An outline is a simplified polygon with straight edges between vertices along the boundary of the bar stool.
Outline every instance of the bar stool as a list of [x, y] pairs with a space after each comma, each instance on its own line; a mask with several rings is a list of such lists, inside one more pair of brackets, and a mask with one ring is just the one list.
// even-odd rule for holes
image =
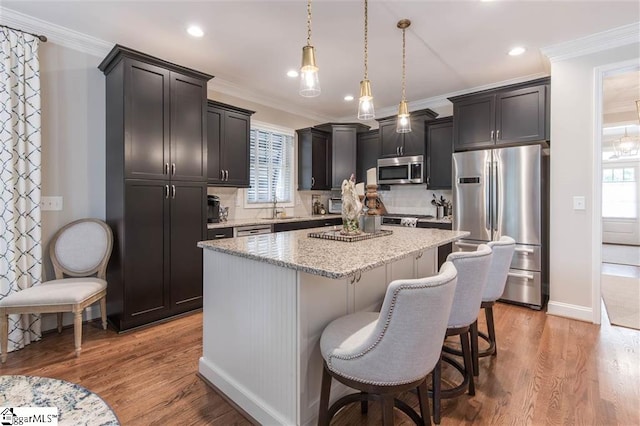
[[[483, 357], [491, 355], [497, 355], [497, 351], [493, 312], [493, 306], [498, 299], [502, 296], [506, 283], [515, 248], [515, 240], [507, 236], [502, 236], [500, 240], [487, 243], [493, 252], [485, 290], [482, 299], [481, 308], [484, 308], [488, 335], [478, 331], [477, 319], [472, 326], [471, 331], [471, 347], [472, 351], [474, 375], [479, 377], [479, 357]], [[478, 352], [478, 336], [489, 343], [489, 347], [485, 350]]]
[[[367, 411], [367, 401], [371, 399], [382, 401], [383, 425], [393, 425], [393, 407], [397, 407], [418, 424], [431, 424], [427, 392], [426, 378], [439, 359], [455, 291], [457, 271], [451, 262], [445, 262], [436, 276], [418, 279], [396, 280], [389, 284], [380, 313], [372, 312], [359, 312], [336, 319], [327, 326], [321, 335], [320, 346], [324, 360], [318, 425], [328, 425], [335, 414], [345, 405], [360, 401], [363, 413]], [[329, 401], [332, 378], [361, 392], [348, 395], [339, 399], [329, 408]], [[400, 393], [417, 388], [422, 418], [407, 404], [395, 398]]]
[[[455, 252], [448, 255], [447, 261], [453, 263], [458, 272], [458, 280], [446, 334], [447, 337], [459, 335], [460, 339], [464, 365], [446, 355], [441, 355], [441, 360], [436, 365], [433, 371], [432, 380], [433, 414], [435, 424], [439, 424], [441, 415], [440, 410], [442, 398], [452, 398], [462, 395], [468, 390], [469, 395], [475, 395], [475, 389], [469, 333], [471, 326], [476, 320], [478, 315], [491, 261], [492, 252], [489, 246], [482, 244], [473, 252]], [[453, 388], [443, 390], [441, 380], [441, 361], [446, 362], [456, 369], [463, 377], [463, 381]], [[448, 348], [443, 345], [442, 350], [446, 352], [450, 352]]]

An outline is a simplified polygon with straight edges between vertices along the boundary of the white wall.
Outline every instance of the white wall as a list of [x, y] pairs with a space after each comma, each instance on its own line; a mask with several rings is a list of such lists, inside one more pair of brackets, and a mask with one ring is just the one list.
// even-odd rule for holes
[[[592, 288], [594, 284], [593, 271], [600, 259], [593, 259], [592, 248], [593, 233], [592, 224], [594, 214], [600, 217], [600, 206], [595, 206], [592, 199], [594, 188], [594, 155], [601, 155], [600, 151], [596, 151], [594, 136], [594, 71], [596, 67], [632, 59], [639, 57], [640, 45], [636, 43], [579, 57], [553, 62], [551, 66], [551, 151], [550, 192], [550, 290], [549, 313], [591, 321], [595, 303], [601, 303], [592, 297]], [[573, 196], [586, 196], [586, 211], [573, 210], [572, 201]]]

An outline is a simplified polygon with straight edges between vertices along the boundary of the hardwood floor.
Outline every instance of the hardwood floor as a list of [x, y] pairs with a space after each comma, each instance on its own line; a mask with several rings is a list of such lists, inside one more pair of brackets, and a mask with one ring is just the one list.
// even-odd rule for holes
[[[498, 357], [480, 358], [480, 376], [476, 382], [476, 395], [443, 401], [442, 425], [467, 424], [579, 424], [640, 425], [640, 331], [605, 324], [601, 326], [550, 316], [544, 313], [506, 304], [497, 304], [495, 310]], [[98, 323], [84, 324], [83, 351], [79, 358], [74, 357], [72, 329], [65, 329], [61, 335], [52, 334], [18, 352], [10, 353], [6, 364], [0, 368], [0, 374], [20, 374], [53, 377], [77, 383], [97, 393], [111, 405], [123, 425], [167, 424], [177, 420], [182, 424], [199, 425], [244, 425], [250, 423], [219, 395], [196, 376], [198, 359], [201, 353], [202, 314], [194, 314], [174, 321], [121, 335], [100, 329]], [[335, 425], [380, 424], [380, 411], [377, 404], [371, 403], [368, 415], [362, 416], [357, 404], [340, 412], [333, 420]], [[411, 424], [409, 419], [396, 410], [395, 424]], [[412, 393], [402, 397], [414, 407], [418, 401]]]

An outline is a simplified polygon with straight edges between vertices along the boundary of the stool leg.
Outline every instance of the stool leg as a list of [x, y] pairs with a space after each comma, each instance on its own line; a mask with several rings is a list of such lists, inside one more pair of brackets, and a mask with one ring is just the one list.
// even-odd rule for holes
[[82, 315], [83, 309], [77, 309], [74, 313], [74, 332], [75, 348], [75, 352], [76, 356], [79, 356], [81, 351], [82, 329]]
[[[368, 412], [368, 400], [363, 400], [360, 402], [361, 408], [361, 414], [367, 414]], [[366, 392], [362, 392], [363, 395], [367, 395], [367, 393]]]
[[465, 373], [469, 378], [469, 389], [468, 394], [473, 396], [475, 393], [475, 388], [473, 372], [471, 352], [469, 338], [469, 333], [470, 332], [466, 331], [462, 333], [461, 332], [460, 337], [464, 360]]
[[478, 339], [478, 325], [477, 320], [471, 325], [471, 350], [473, 369], [473, 376], [479, 376], [479, 362]]
[[426, 381], [426, 377], [425, 379], [417, 388], [420, 407], [421, 415], [423, 422], [423, 424], [427, 426], [431, 426], [431, 416], [429, 407], [428, 394], [428, 389]]
[[487, 325], [489, 340], [493, 345], [493, 351], [492, 356], [497, 356], [497, 347], [495, 331], [494, 325], [493, 308], [494, 307], [490, 306], [485, 308], [485, 313]]
[[58, 312], [57, 315], [57, 329], [58, 333], [61, 333], [62, 331], [63, 319], [63, 314], [62, 312]]
[[328, 418], [329, 410], [329, 400], [331, 385], [332, 378], [327, 369], [326, 364], [323, 368], [323, 372], [321, 386], [321, 394], [319, 403], [319, 407], [318, 426], [328, 426], [331, 419]]
[[101, 299], [100, 300], [100, 306], [101, 314], [102, 326], [105, 331], [107, 328], [107, 322], [106, 301], [106, 296]]
[[393, 396], [387, 395], [382, 396], [382, 415], [383, 419], [382, 420], [383, 426], [392, 426], [394, 423], [394, 412], [393, 414], [394, 406], [394, 400]]
[[441, 408], [440, 406], [441, 402], [441, 357], [436, 364], [432, 373], [432, 381], [433, 403], [433, 418], [435, 424], [440, 424]]
[[5, 310], [0, 310], [0, 336], [1, 342], [0, 346], [1, 362], [4, 363], [6, 362], [8, 349], [8, 315]]

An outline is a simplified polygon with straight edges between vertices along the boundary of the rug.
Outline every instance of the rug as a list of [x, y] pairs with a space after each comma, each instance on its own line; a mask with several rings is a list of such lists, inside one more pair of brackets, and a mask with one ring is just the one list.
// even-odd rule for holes
[[64, 425], [111, 426], [120, 425], [116, 415], [104, 400], [94, 393], [79, 385], [56, 379], [32, 376], [6, 375], [8, 376], [0, 376], [0, 414], [7, 417], [3, 418], [3, 423], [20, 407], [58, 407], [58, 425]]
[[636, 329], [640, 329], [640, 279], [627, 277], [602, 274], [601, 285], [601, 292], [611, 324], [613, 324]]
[[640, 266], [640, 246], [605, 244], [604, 244], [602, 246], [602, 262], [638, 266]]

